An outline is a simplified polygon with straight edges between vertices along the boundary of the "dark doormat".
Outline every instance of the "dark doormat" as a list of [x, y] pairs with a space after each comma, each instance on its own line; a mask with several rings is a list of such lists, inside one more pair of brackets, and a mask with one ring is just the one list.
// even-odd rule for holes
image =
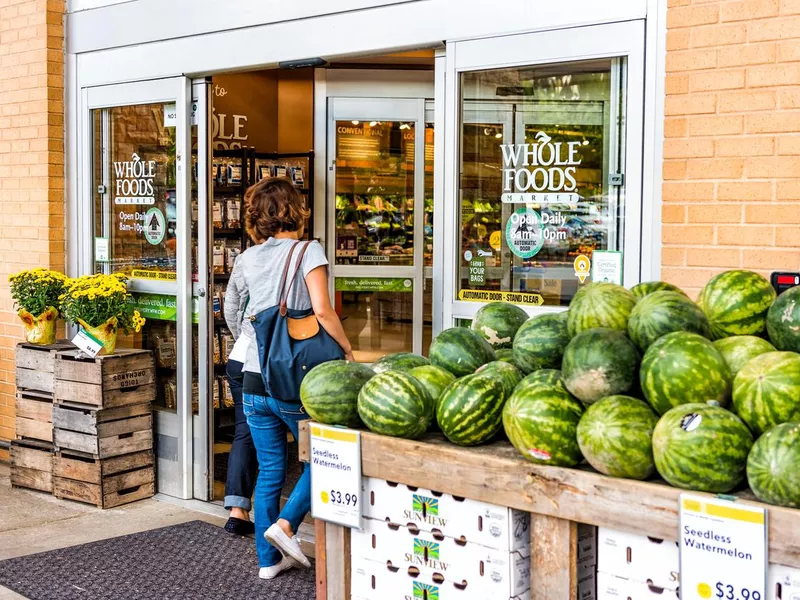
[[0, 561], [0, 584], [33, 600], [132, 600], [136, 599], [191, 600], [311, 600], [315, 598], [315, 569], [286, 571], [270, 582], [258, 579], [258, 563], [252, 538], [232, 536], [219, 527], [198, 520], [182, 524], [37, 554]]

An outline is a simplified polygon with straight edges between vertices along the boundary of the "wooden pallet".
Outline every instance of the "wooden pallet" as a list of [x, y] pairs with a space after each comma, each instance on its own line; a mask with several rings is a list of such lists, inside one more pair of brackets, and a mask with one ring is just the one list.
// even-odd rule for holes
[[16, 385], [18, 394], [30, 398], [40, 398], [52, 400], [54, 385], [55, 355], [60, 351], [74, 349], [74, 345], [65, 340], [44, 346], [27, 343], [21, 343], [17, 345], [15, 354], [16, 372]]
[[34, 397], [29, 397], [18, 393], [16, 400], [16, 413], [15, 422], [17, 439], [32, 440], [50, 443], [52, 448], [53, 436], [53, 426], [52, 421], [53, 405], [51, 400]]
[[114, 355], [103, 355], [92, 358], [77, 351], [59, 352], [56, 357], [55, 368], [54, 401], [58, 404], [82, 405], [95, 409], [105, 409], [152, 402], [156, 395], [154, 358], [150, 350], [118, 350]]
[[99, 508], [106, 509], [151, 497], [155, 494], [154, 456], [151, 449], [106, 459], [90, 458], [80, 454], [62, 450], [56, 453], [53, 463], [53, 492], [56, 497], [95, 505]]
[[109, 409], [93, 410], [77, 405], [54, 405], [53, 412], [54, 443], [57, 451], [69, 451], [98, 459], [104, 459], [153, 449], [152, 416], [150, 403], [145, 403]]
[[52, 444], [39, 443], [22, 440], [12, 440], [10, 450], [11, 462], [10, 477], [12, 486], [31, 489], [52, 493], [53, 489], [53, 453]]

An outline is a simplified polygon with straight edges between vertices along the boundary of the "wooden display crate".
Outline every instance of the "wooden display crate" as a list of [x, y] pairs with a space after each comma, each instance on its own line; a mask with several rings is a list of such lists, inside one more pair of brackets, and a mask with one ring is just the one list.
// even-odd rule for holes
[[93, 458], [104, 459], [153, 449], [152, 416], [150, 403], [138, 404], [103, 410], [93, 410], [77, 405], [54, 405], [53, 410], [53, 427], [56, 450], [77, 452]]
[[151, 449], [106, 459], [90, 458], [81, 454], [63, 450], [56, 453], [53, 462], [53, 494], [60, 499], [67, 499], [95, 505], [100, 508], [106, 509], [151, 497], [155, 494], [154, 457]]
[[52, 448], [53, 436], [53, 428], [52, 419], [53, 405], [51, 400], [35, 397], [30, 397], [17, 393], [16, 402], [16, 415], [15, 420], [16, 438], [23, 440], [32, 440], [49, 443]]
[[152, 402], [156, 395], [154, 358], [150, 350], [126, 350], [122, 349], [111, 355], [103, 355], [92, 358], [76, 350], [57, 353], [55, 364], [54, 401], [58, 404], [84, 405], [96, 409], [106, 409]]
[[44, 346], [27, 343], [21, 343], [17, 345], [15, 354], [16, 372], [16, 381], [17, 393], [27, 398], [35, 397], [52, 400], [54, 384], [55, 357], [58, 352], [73, 349], [73, 345], [67, 341], [60, 341], [53, 344]]
[[12, 440], [10, 449], [11, 463], [10, 477], [12, 486], [33, 489], [50, 493], [54, 490], [52, 477], [53, 469], [53, 453], [52, 444], [39, 443], [30, 441]]

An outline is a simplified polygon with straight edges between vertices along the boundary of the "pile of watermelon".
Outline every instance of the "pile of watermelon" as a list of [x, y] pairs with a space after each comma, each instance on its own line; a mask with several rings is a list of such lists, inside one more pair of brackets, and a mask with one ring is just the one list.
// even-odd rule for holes
[[573, 467], [585, 462], [607, 476], [645, 480], [657, 475], [675, 487], [715, 493], [733, 492], [748, 483], [758, 498], [779, 505], [800, 507], [800, 286], [777, 296], [767, 279], [750, 271], [732, 270], [711, 278], [695, 302], [676, 286], [665, 282], [647, 282], [628, 288], [604, 282], [583, 285], [566, 311], [529, 315], [519, 307], [503, 302], [488, 303], [477, 312], [470, 326], [443, 330], [432, 342], [428, 358], [408, 353], [388, 355], [370, 367], [339, 361], [314, 368], [306, 378], [300, 394], [310, 416], [322, 422], [353, 427], [363, 425], [381, 435], [415, 438], [437, 429], [453, 444], [471, 446], [508, 439], [524, 458], [541, 465]]

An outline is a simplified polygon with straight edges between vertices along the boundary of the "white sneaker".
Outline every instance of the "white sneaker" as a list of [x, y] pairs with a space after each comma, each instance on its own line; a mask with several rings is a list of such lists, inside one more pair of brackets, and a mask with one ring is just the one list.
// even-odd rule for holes
[[311, 564], [307, 557], [303, 554], [299, 544], [294, 537], [290, 538], [277, 524], [272, 524], [264, 534], [266, 540], [277, 549], [279, 550], [284, 557], [290, 562], [292, 566], [299, 568], [310, 568]]
[[268, 567], [261, 567], [259, 570], [259, 579], [270, 580], [276, 577], [282, 572], [291, 568], [292, 568], [292, 563], [284, 556], [278, 564]]

